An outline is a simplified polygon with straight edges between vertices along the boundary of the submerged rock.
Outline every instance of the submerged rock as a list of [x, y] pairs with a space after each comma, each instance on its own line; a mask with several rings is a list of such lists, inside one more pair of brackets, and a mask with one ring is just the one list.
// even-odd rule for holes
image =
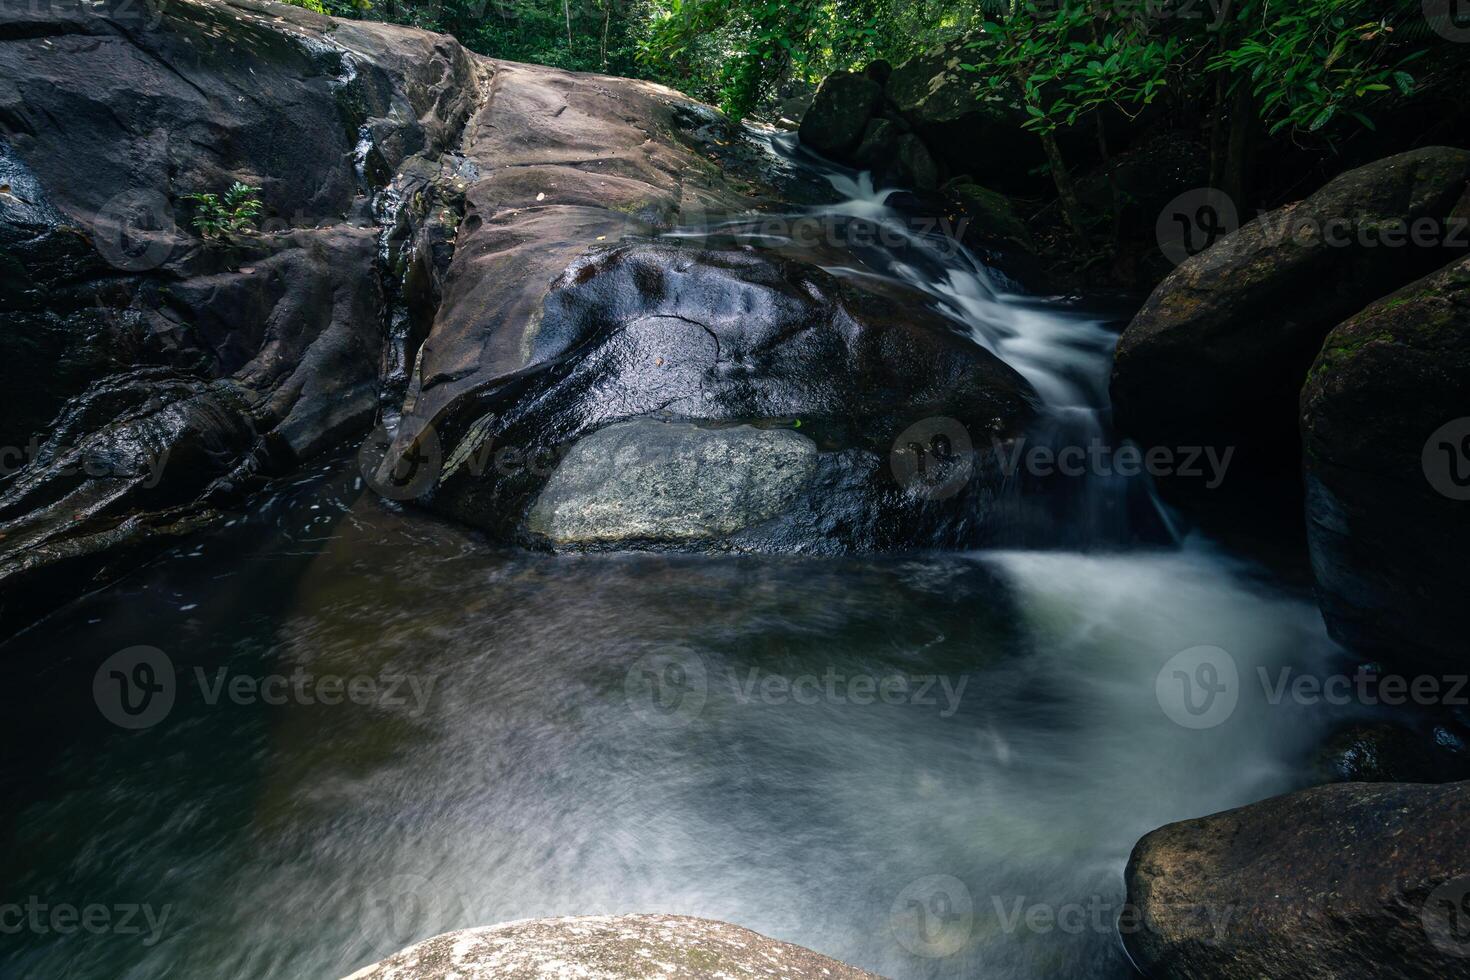
[[[1236, 461], [1226, 485], [1253, 472], [1295, 479], [1301, 453], [1295, 424], [1298, 396], [1310, 365], [1330, 330], [1368, 304], [1440, 266], [1463, 248], [1449, 232], [1470, 217], [1470, 151], [1431, 146], [1395, 156], [1340, 176], [1302, 202], [1265, 215], [1183, 262], [1155, 291], [1119, 339], [1111, 386], [1119, 430], [1147, 447], [1236, 447]], [[1433, 229], [1427, 245], [1415, 246], [1409, 232], [1416, 227]]]
[[907, 292], [875, 295], [802, 263], [744, 249], [710, 249], [677, 242], [630, 242], [588, 252], [551, 285], [527, 341], [532, 368], [487, 384], [449, 404], [431, 423], [448, 462], [427, 501], [433, 508], [508, 539], [552, 548], [643, 547], [707, 550], [852, 552], [983, 541], [997, 488], [991, 441], [1017, 435], [1033, 415], [1034, 393], [1021, 377]]
[[647, 419], [611, 425], [577, 442], [551, 475], [528, 516], [528, 530], [561, 549], [643, 541], [675, 543], [725, 539], [777, 517], [795, 504], [815, 471], [818, 451], [813, 441], [789, 429], [762, 429], [747, 425], [713, 428]]
[[348, 980], [438, 980], [449, 976], [467, 980], [509, 980], [572, 976], [594, 980], [704, 980], [711, 977], [758, 980], [878, 980], [882, 978], [792, 944], [781, 942], [723, 922], [684, 916], [649, 914], [643, 915], [570, 917], [522, 921], [443, 934], [420, 943], [353, 974]]
[[1374, 977], [1432, 980], [1463, 974], [1470, 943], [1463, 918], [1470, 877], [1470, 782], [1440, 785], [1351, 783], [1318, 787], [1203, 818], [1168, 825], [1147, 835], [1135, 847], [1126, 870], [1129, 908], [1137, 911], [1119, 926], [1134, 962], [1149, 976], [1227, 980], [1266, 977], [1353, 977], [1369, 970]]
[[1408, 669], [1463, 673], [1467, 662], [1462, 608], [1468, 583], [1466, 556], [1470, 551], [1470, 260], [1459, 260], [1385, 298], [1330, 331], [1301, 393], [1301, 428], [1305, 451], [1308, 532], [1320, 603], [1332, 636], [1356, 651]]

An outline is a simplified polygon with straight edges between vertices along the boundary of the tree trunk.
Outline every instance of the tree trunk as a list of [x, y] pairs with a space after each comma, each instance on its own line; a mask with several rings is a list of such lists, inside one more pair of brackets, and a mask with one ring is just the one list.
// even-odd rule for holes
[[[1228, 145], [1223, 122], [1227, 114], [1226, 105], [1230, 75], [1221, 69], [1216, 76], [1213, 104], [1213, 116], [1211, 120], [1209, 150], [1210, 154], [1209, 187], [1221, 188], [1224, 182], [1227, 163]], [[1232, 35], [1228, 28], [1228, 23], [1234, 12], [1234, 0], [1225, 0], [1220, 11], [1216, 47], [1217, 53], [1222, 54], [1228, 49]], [[1246, 85], [1247, 81], [1242, 79], [1239, 84]]]
[[604, 20], [601, 41], [600, 53], [602, 69], [605, 74], [608, 70], [608, 62], [607, 51], [610, 26], [611, 0], [603, 0]]
[[1233, 201], [1240, 215], [1245, 215], [1252, 206], [1254, 190], [1253, 183], [1259, 128], [1254, 97], [1248, 85], [1243, 83], [1238, 88], [1231, 109], [1227, 164], [1223, 189], [1228, 198]]
[[572, 24], [570, 10], [570, 0], [563, 0], [567, 34], [569, 55], [572, 51], [573, 43]]
[[1222, 71], [1216, 79], [1213, 115], [1210, 124], [1209, 149], [1209, 171], [1208, 186], [1217, 188], [1221, 187], [1224, 180], [1225, 163], [1227, 152], [1227, 145], [1224, 124], [1226, 114], [1226, 76]]
[[1067, 168], [1059, 145], [1054, 134], [1047, 133], [1040, 136], [1046, 154], [1053, 179], [1058, 191], [1060, 203], [1067, 224], [1080, 245], [1085, 249], [1088, 245], [1088, 238], [1086, 229], [1082, 219], [1082, 208], [1071, 176]]

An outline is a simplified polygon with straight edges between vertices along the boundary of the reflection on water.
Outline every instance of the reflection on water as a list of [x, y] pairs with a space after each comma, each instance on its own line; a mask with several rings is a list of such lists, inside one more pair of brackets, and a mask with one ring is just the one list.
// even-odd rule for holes
[[[642, 557], [555, 558], [494, 551], [470, 535], [361, 496], [346, 460], [263, 501], [244, 519], [0, 648], [15, 678], [7, 690], [0, 902], [146, 904], [168, 912], [159, 936], [25, 931], [0, 946], [0, 974], [43, 977], [339, 977], [414, 939], [457, 927], [531, 916], [657, 910], [722, 918], [895, 977], [1126, 977], [1114, 930], [1127, 851], [1139, 835], [1168, 820], [1211, 812], [1301, 784], [1301, 759], [1324, 719], [1246, 699], [1222, 725], [1195, 731], [1169, 721], [1156, 699], [1155, 677], [1174, 653], [1203, 643], [1228, 649], [1243, 675], [1259, 664], [1313, 665], [1329, 651], [1313, 608], [1203, 548], [1112, 556], [1022, 552], [835, 561]], [[93, 672], [113, 652], [142, 643], [164, 651], [179, 681], [172, 709], [154, 726], [130, 732], [106, 722], [93, 698]]]

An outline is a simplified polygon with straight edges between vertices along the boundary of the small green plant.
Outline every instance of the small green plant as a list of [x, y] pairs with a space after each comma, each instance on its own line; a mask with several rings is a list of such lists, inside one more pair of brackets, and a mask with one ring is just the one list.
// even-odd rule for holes
[[259, 190], [237, 181], [221, 196], [211, 193], [193, 193], [183, 196], [196, 207], [192, 223], [201, 236], [209, 240], [252, 231], [263, 210], [263, 206], [259, 199]]

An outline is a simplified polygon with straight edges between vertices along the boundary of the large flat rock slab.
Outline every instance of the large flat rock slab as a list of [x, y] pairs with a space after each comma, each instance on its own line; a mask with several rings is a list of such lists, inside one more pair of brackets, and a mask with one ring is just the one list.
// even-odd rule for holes
[[881, 980], [874, 975], [792, 944], [778, 941], [727, 923], [685, 916], [652, 914], [613, 917], [593, 916], [529, 920], [448, 933], [429, 939], [352, 975], [348, 980], [439, 980], [450, 976], [462, 980], [524, 980], [575, 977], [585, 980], [701, 980], [705, 978], [781, 980]]

